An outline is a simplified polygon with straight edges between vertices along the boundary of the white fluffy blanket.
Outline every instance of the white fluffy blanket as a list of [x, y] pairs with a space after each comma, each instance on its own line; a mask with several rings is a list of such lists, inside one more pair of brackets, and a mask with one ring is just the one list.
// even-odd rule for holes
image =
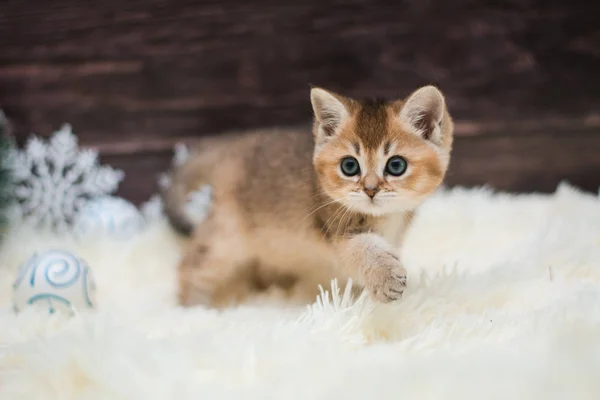
[[[600, 399], [600, 199], [562, 184], [554, 195], [521, 195], [495, 194], [485, 189], [456, 189], [439, 193], [421, 209], [402, 255], [411, 278], [404, 300], [390, 306], [375, 305], [363, 297], [353, 304], [335, 289], [332, 296], [325, 296], [309, 308], [254, 305], [218, 312], [201, 308], [183, 309], [175, 307], [176, 267], [181, 247], [163, 220], [158, 220], [129, 244], [98, 239], [82, 245], [32, 231], [12, 232], [0, 254], [0, 399], [9, 399], [304, 399]], [[18, 266], [34, 251], [52, 248], [70, 249], [87, 260], [96, 275], [99, 308], [95, 312], [71, 318], [43, 315], [31, 310], [15, 315], [11, 308], [11, 286]]]

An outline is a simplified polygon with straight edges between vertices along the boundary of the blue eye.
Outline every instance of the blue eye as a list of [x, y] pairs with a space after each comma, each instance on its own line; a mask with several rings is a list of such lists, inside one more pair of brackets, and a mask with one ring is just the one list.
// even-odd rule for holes
[[400, 176], [406, 172], [407, 166], [407, 161], [403, 157], [397, 156], [393, 156], [388, 160], [385, 168], [385, 172], [393, 176]]
[[354, 176], [360, 173], [360, 167], [358, 161], [353, 157], [346, 157], [342, 159], [341, 164], [341, 169], [345, 176]]

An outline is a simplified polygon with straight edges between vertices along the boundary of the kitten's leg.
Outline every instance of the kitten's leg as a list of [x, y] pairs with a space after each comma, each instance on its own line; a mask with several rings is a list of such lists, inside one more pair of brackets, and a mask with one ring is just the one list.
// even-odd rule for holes
[[390, 245], [379, 235], [371, 233], [365, 233], [345, 238], [336, 239], [335, 246], [343, 266], [350, 277], [362, 284], [378, 300], [382, 302], [389, 302], [400, 298], [406, 286], [406, 271], [402, 266], [397, 255], [392, 250]]
[[228, 301], [244, 298], [247, 294], [249, 287], [244, 271], [250, 263], [250, 258], [246, 250], [245, 242], [241, 229], [236, 229], [229, 214], [225, 221], [216, 214], [212, 214], [206, 221], [196, 228], [185, 253], [179, 269], [180, 277], [180, 285], [179, 300], [181, 305], [188, 306], [200, 304], [211, 306], [222, 305]]
[[179, 303], [185, 306], [200, 305], [213, 306], [215, 295], [219, 288], [223, 286], [224, 282], [231, 281], [236, 266], [229, 260], [214, 256], [209, 247], [203, 244], [197, 243], [193, 243], [188, 249], [180, 265], [180, 280]]

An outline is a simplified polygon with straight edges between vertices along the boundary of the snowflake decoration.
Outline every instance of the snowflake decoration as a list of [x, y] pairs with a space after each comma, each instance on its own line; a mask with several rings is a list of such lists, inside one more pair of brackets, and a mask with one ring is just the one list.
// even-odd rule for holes
[[66, 124], [46, 142], [35, 136], [29, 139], [24, 150], [13, 150], [10, 163], [16, 183], [15, 193], [17, 200], [15, 211], [15, 217], [26, 223], [42, 228], [50, 228], [60, 233], [68, 230], [78, 212], [89, 200], [113, 193], [124, 177], [124, 173], [111, 167], [98, 165], [98, 152], [89, 149], [79, 150], [77, 138], [72, 132], [71, 126]]
[[[189, 194], [186, 204], [184, 206], [184, 211], [191, 221], [198, 223], [202, 222], [206, 217], [210, 209], [212, 198], [212, 186], [207, 184], [201, 186], [195, 191]], [[163, 212], [163, 203], [159, 195], [149, 200], [142, 208], [144, 214], [150, 218], [156, 218], [158, 214]], [[190, 153], [188, 147], [184, 144], [179, 143], [174, 146], [174, 156], [171, 163], [173, 168], [181, 167], [189, 157]], [[163, 190], [167, 190], [171, 183], [171, 178], [168, 173], [163, 173], [158, 175], [158, 185]]]
[[146, 221], [152, 221], [160, 219], [163, 215], [163, 203], [159, 194], [155, 194], [147, 201], [141, 205], [140, 210], [143, 216]]
[[[190, 154], [188, 147], [184, 144], [180, 143], [177, 143], [174, 148], [174, 155], [171, 164], [174, 169], [182, 165], [188, 158]], [[171, 180], [170, 176], [166, 173], [161, 173], [158, 178], [158, 184], [161, 189], [165, 189], [170, 186]]]

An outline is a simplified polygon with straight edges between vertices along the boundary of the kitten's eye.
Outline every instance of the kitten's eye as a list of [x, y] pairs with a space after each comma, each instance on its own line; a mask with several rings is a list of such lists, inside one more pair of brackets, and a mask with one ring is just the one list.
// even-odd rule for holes
[[396, 176], [400, 176], [406, 172], [407, 166], [407, 161], [403, 157], [397, 156], [392, 156], [388, 161], [385, 168], [385, 172], [391, 175]]
[[360, 169], [358, 161], [353, 157], [345, 157], [341, 162], [341, 169], [343, 173], [347, 176], [354, 176], [360, 173]]

